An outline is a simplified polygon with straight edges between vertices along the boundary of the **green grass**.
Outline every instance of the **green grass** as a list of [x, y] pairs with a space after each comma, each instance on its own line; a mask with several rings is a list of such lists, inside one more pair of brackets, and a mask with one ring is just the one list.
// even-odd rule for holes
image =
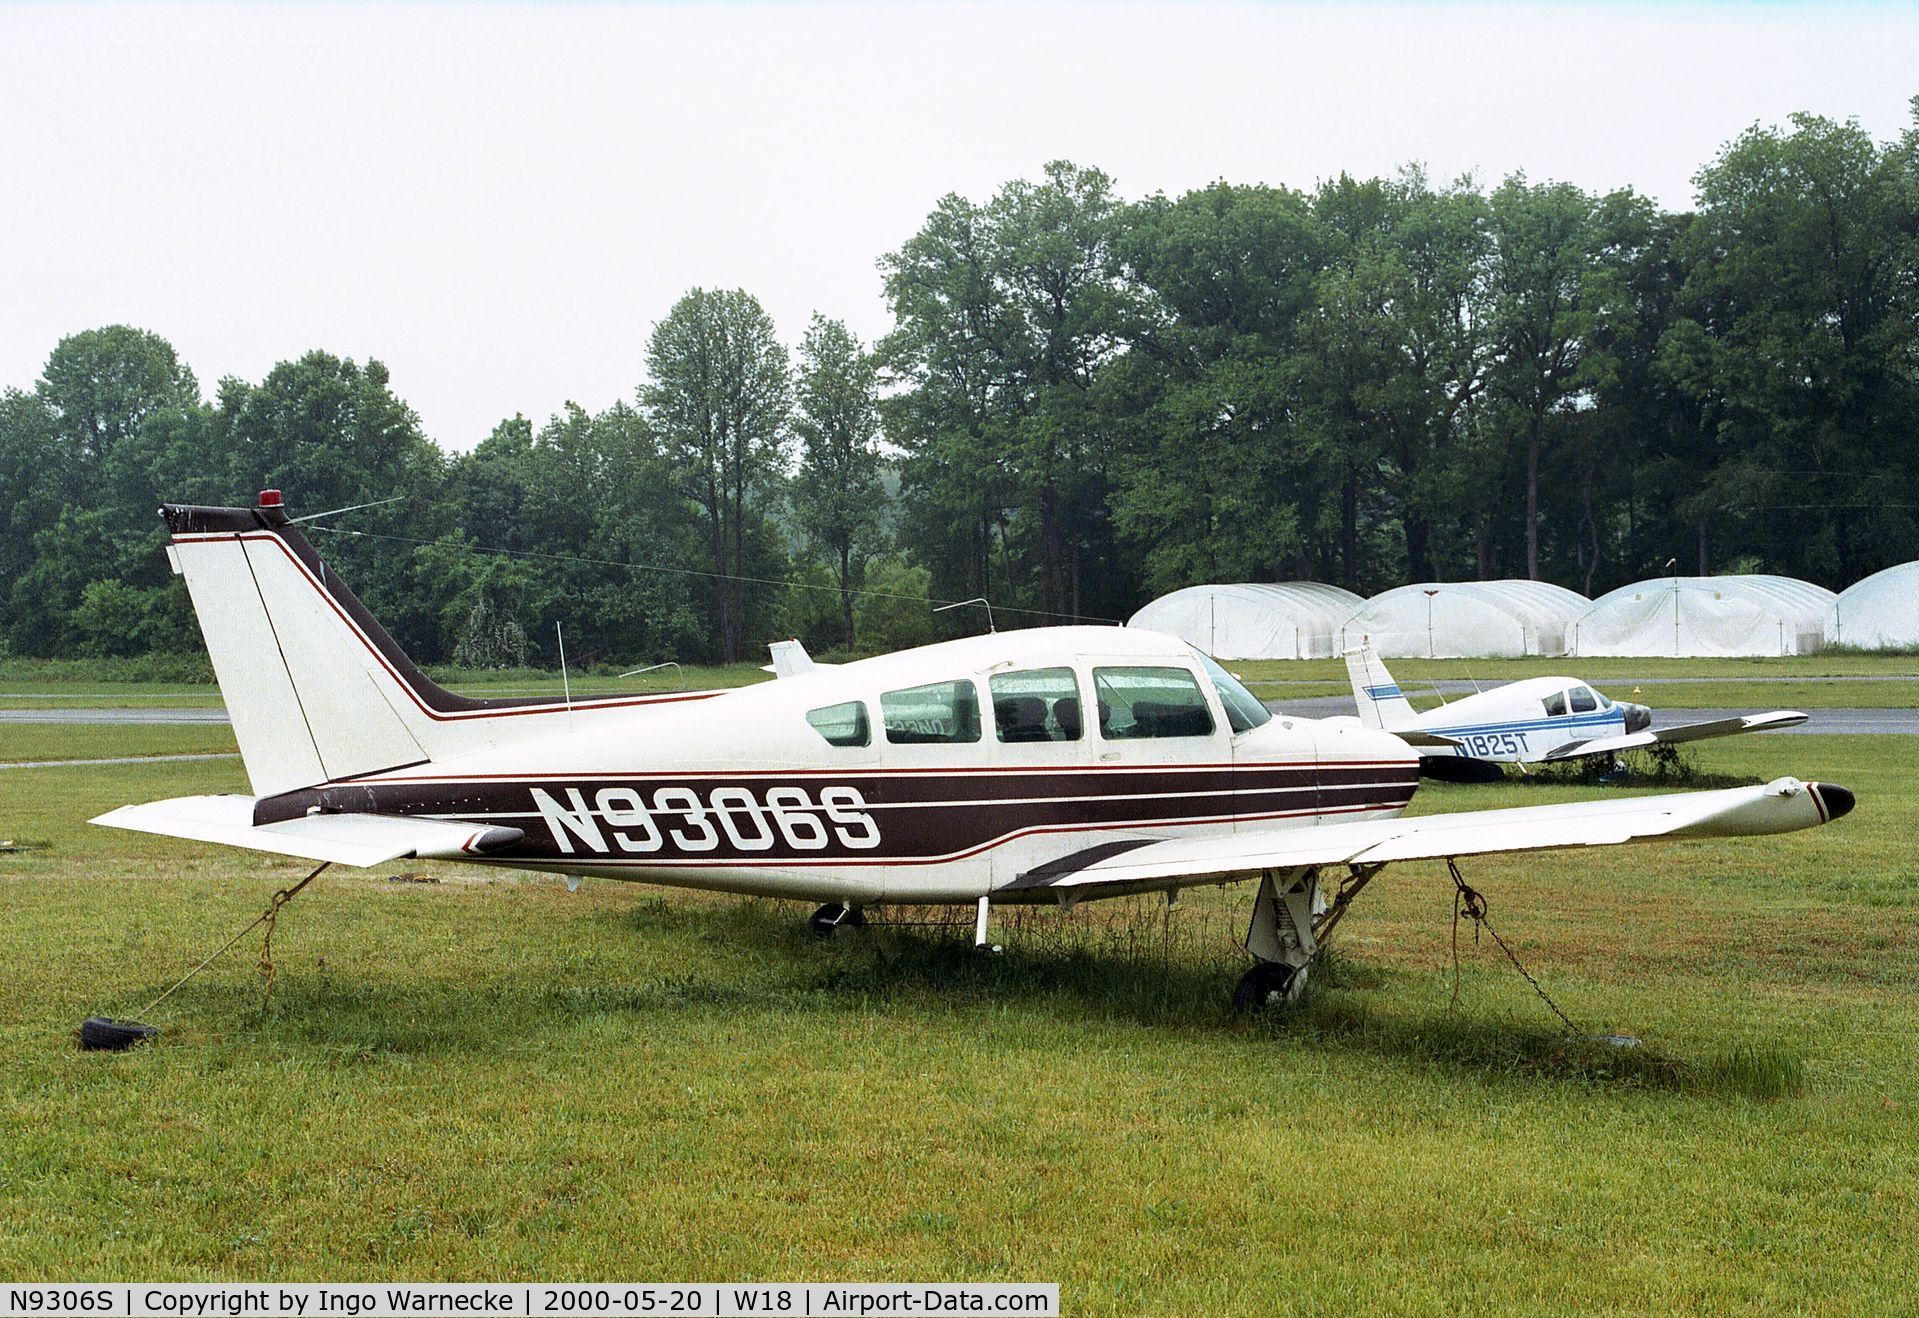
[[[25, 1278], [737, 1277], [1053, 1279], [1072, 1313], [1580, 1307], [1886, 1310], [1910, 1303], [1919, 1254], [1919, 750], [1902, 737], [1716, 742], [1698, 755], [1713, 774], [1830, 778], [1860, 792], [1859, 810], [1833, 827], [1786, 837], [1480, 860], [1464, 865], [1502, 934], [1585, 1031], [1639, 1035], [1635, 1051], [1569, 1040], [1493, 948], [1462, 931], [1460, 1003], [1451, 1012], [1450, 887], [1442, 866], [1398, 865], [1374, 881], [1339, 931], [1336, 956], [1299, 1011], [1250, 1024], [1226, 1012], [1250, 893], [1243, 888], [1189, 892], [1175, 910], [1145, 899], [995, 917], [1006, 956], [982, 962], [967, 949], [970, 922], [810, 938], [797, 905], [691, 895], [431, 866], [441, 884], [388, 883], [385, 872], [330, 871], [286, 910], [274, 944], [278, 983], [264, 1012], [251, 939], [152, 1015], [161, 1043], [120, 1057], [77, 1053], [68, 1035], [86, 1013], [133, 1011], [257, 913], [301, 868], [245, 853], [85, 826], [79, 821], [117, 803], [244, 787], [237, 761], [8, 772], [0, 781], [0, 834], [47, 845], [0, 860], [0, 1275]], [[1465, 809], [1593, 796], [1592, 787], [1511, 784], [1423, 790], [1417, 809]]]
[[114, 757], [238, 752], [231, 728], [225, 724], [147, 725], [107, 725], [0, 723], [0, 762], [23, 762]]
[[[1560, 676], [1589, 681], [1613, 698], [1672, 708], [1919, 708], [1919, 680], [1905, 680], [1919, 673], [1919, 658], [1854, 654], [1749, 660], [1580, 659], [1472, 660], [1391, 660], [1390, 671], [1421, 709], [1440, 703], [1437, 695], [1421, 694], [1428, 682], [1474, 680], [1485, 688], [1529, 677]], [[1351, 692], [1342, 660], [1236, 661], [1228, 666], [1265, 699], [1282, 701]], [[1646, 678], [1666, 679], [1641, 686]]]
[[1598, 682], [1598, 688], [1616, 700], [1632, 700], [1658, 708], [1739, 708], [1751, 710], [1853, 708], [1919, 708], [1919, 683], [1881, 679], [1843, 679], [1825, 682], [1672, 682], [1639, 687], [1631, 680]]

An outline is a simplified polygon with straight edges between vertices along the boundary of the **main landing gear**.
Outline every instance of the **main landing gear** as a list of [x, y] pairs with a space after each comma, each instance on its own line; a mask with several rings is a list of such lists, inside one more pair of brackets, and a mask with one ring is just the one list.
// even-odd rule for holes
[[809, 919], [808, 924], [813, 933], [820, 938], [831, 938], [839, 928], [858, 928], [866, 926], [867, 922], [861, 906], [845, 903], [829, 903], [819, 907]]
[[1318, 868], [1306, 868], [1264, 872], [1244, 945], [1258, 961], [1237, 984], [1232, 1001], [1235, 1012], [1248, 1013], [1291, 1004], [1303, 993], [1313, 963], [1322, 945], [1353, 899], [1381, 866], [1354, 866], [1329, 901], [1322, 892]]

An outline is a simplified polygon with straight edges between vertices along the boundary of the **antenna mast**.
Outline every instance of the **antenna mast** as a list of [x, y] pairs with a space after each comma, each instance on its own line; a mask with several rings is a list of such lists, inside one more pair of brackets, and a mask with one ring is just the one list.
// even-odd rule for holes
[[566, 709], [569, 734], [571, 730], [571, 705], [570, 688], [562, 624], [556, 618], [556, 632], [562, 676], [564, 701]]

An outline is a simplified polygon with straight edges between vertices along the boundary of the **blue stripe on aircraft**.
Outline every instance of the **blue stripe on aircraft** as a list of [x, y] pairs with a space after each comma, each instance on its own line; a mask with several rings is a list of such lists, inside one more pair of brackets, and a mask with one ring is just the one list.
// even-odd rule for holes
[[1365, 688], [1365, 693], [1368, 697], [1376, 700], [1402, 697], [1401, 688], [1396, 684], [1375, 686]]
[[1519, 720], [1488, 724], [1431, 727], [1421, 730], [1446, 735], [1498, 732], [1545, 730], [1607, 726], [1616, 723], [1623, 729], [1624, 721], [1623, 714], [1608, 712], [1603, 714], [1532, 720]]

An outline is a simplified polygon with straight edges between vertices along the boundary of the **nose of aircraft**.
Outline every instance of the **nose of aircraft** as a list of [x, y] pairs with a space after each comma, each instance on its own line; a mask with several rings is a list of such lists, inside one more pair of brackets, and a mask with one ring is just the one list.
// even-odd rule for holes
[[1843, 817], [1854, 809], [1856, 802], [1855, 794], [1842, 786], [1826, 783], [1816, 783], [1811, 786], [1818, 799], [1824, 803], [1828, 821]]
[[1631, 733], [1644, 730], [1650, 726], [1652, 713], [1646, 705], [1630, 702], [1621, 702], [1625, 719], [1625, 731]]

